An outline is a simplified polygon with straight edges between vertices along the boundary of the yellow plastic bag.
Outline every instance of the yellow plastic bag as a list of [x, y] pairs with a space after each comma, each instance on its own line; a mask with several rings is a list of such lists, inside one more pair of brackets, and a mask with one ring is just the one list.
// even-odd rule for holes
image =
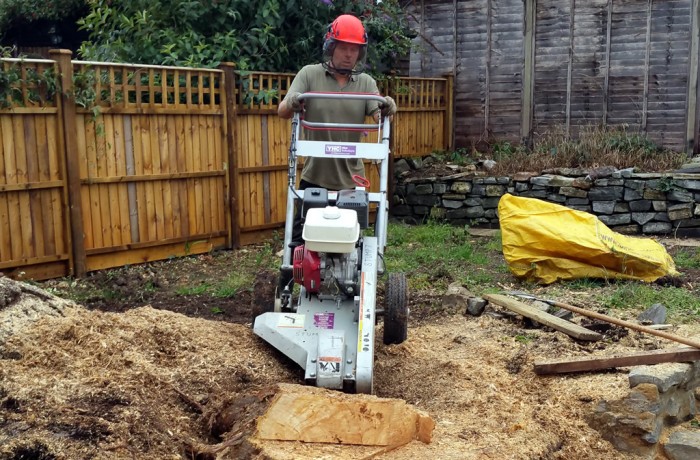
[[503, 253], [511, 271], [516, 277], [548, 285], [557, 280], [567, 280], [581, 278], [603, 278], [638, 279], [651, 282], [663, 276], [678, 274], [673, 260], [662, 245], [651, 239], [626, 236], [612, 231], [594, 215], [537, 199], [518, 197], [507, 194], [500, 199], [498, 209], [502, 240]]

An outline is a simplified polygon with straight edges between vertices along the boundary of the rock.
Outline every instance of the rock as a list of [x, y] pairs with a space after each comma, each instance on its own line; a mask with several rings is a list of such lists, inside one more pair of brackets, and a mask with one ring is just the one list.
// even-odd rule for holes
[[641, 384], [650, 384], [654, 385], [658, 388], [659, 392], [663, 393], [687, 380], [690, 376], [692, 372], [692, 368], [690, 364], [682, 363], [661, 363], [663, 364], [638, 366], [632, 368], [628, 376], [630, 387], [633, 388]]
[[411, 171], [411, 168], [408, 162], [404, 159], [400, 159], [395, 162], [394, 163], [394, 175], [397, 177], [401, 176], [402, 174], [407, 173]]
[[449, 285], [445, 295], [443, 297], [442, 302], [442, 306], [447, 309], [456, 309], [464, 311], [468, 306], [468, 300], [473, 297], [475, 297], [470, 291], [464, 288], [460, 283], [456, 282]]
[[657, 303], [652, 305], [652, 306], [640, 314], [637, 318], [638, 321], [643, 324], [665, 324], [667, 316], [667, 310], [665, 306], [661, 304]]
[[670, 434], [668, 441], [664, 445], [664, 451], [670, 460], [691, 460], [700, 458], [700, 433], [693, 431], [676, 431]]
[[467, 308], [466, 313], [475, 316], [480, 316], [483, 312], [488, 302], [484, 299], [479, 297], [472, 297], [467, 300]]
[[655, 385], [643, 383], [635, 388], [625, 397], [617, 401], [601, 401], [593, 414], [589, 418], [589, 425], [601, 433], [602, 437], [612, 443], [618, 450], [646, 457], [652, 454], [656, 443], [659, 439], [663, 425], [663, 418], [658, 416], [660, 411], [659, 392]]

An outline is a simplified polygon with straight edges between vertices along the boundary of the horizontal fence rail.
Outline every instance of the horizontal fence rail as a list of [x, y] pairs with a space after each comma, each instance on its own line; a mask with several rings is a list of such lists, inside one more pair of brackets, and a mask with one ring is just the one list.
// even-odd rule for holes
[[[260, 72], [236, 72], [230, 63], [211, 69], [74, 61], [69, 51], [52, 50], [50, 60], [4, 59], [0, 62], [4, 73], [15, 77], [10, 87], [0, 91], [0, 271], [13, 277], [40, 279], [70, 275], [81, 276], [89, 271], [204, 252], [262, 241], [284, 226], [290, 122], [277, 116], [277, 107], [289, 87], [295, 74]], [[395, 157], [410, 157], [451, 148], [452, 87], [450, 78], [395, 78], [381, 83], [382, 94], [394, 96], [400, 109], [393, 122], [392, 151]], [[379, 174], [374, 164], [366, 163], [367, 176], [377, 190]], [[378, 134], [369, 132], [363, 141], [376, 143]]]

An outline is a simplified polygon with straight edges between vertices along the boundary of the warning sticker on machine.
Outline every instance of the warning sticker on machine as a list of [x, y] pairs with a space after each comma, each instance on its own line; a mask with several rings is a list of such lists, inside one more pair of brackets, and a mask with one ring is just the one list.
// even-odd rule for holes
[[313, 323], [315, 327], [322, 329], [334, 329], [334, 313], [330, 312], [324, 312], [322, 313], [315, 313], [313, 319]]
[[289, 314], [285, 314], [279, 315], [277, 326], [279, 328], [304, 328], [305, 315], [288, 313]]

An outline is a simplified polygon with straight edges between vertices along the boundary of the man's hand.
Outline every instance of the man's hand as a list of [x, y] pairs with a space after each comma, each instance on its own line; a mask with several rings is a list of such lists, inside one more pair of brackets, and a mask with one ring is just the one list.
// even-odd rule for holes
[[303, 102], [299, 99], [300, 93], [296, 92], [291, 92], [286, 95], [285, 100], [288, 108], [295, 112], [301, 112], [303, 108]]
[[393, 116], [397, 111], [397, 107], [395, 101], [389, 96], [385, 96], [386, 103], [380, 103], [379, 105], [381, 112], [382, 117]]

